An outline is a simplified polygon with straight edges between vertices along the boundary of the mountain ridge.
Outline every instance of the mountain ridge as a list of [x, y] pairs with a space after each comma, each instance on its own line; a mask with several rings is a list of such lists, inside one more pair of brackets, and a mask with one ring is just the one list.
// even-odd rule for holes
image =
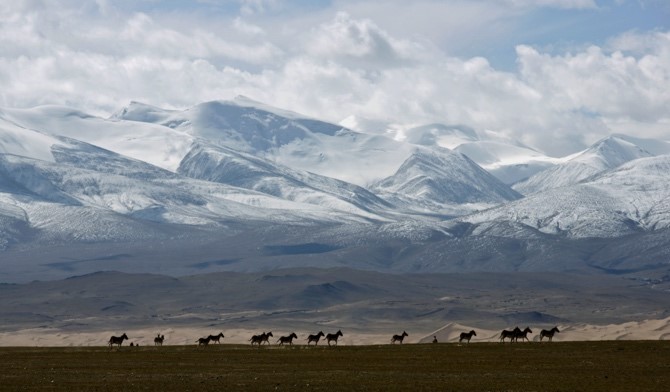
[[[214, 101], [188, 109], [167, 110], [135, 102], [106, 119], [68, 108], [48, 106], [31, 109], [1, 109], [0, 116], [0, 261], [5, 269], [0, 278], [10, 281], [28, 276], [55, 277], [113, 267], [134, 272], [162, 271], [172, 275], [229, 270], [245, 272], [290, 267], [347, 267], [398, 273], [442, 271], [579, 271], [586, 273], [662, 275], [665, 264], [648, 260], [663, 256], [670, 224], [670, 170], [664, 144], [660, 141], [652, 153], [635, 143], [635, 138], [612, 136], [542, 173], [547, 183], [524, 197], [466, 155], [439, 145], [441, 138], [457, 133], [455, 144], [469, 138], [470, 147], [494, 149], [485, 157], [492, 166], [505, 157], [508, 163], [519, 154], [544, 159], [542, 154], [499, 137], [484, 137], [482, 132], [432, 124], [414, 131], [417, 140], [401, 141], [384, 134], [366, 134], [242, 98], [236, 102]], [[653, 141], [639, 140], [640, 144], [654, 148]]]

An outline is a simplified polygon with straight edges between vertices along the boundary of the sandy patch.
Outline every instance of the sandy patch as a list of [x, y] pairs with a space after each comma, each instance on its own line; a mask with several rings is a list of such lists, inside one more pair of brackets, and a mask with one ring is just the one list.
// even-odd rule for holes
[[[20, 330], [0, 333], [0, 346], [105, 346], [112, 335], [119, 336], [125, 332], [129, 338], [123, 345], [136, 344], [143, 346], [152, 346], [154, 338], [159, 333], [165, 336], [164, 345], [195, 345], [198, 338], [223, 332], [225, 336], [222, 340], [222, 344], [249, 344], [249, 337], [264, 331], [241, 329], [231, 329], [218, 331], [184, 327], [161, 330], [136, 328], [119, 331], [104, 330], [98, 331], [64, 332], [56, 329], [42, 328]], [[605, 325], [579, 324], [569, 325], [558, 325], [560, 333], [555, 334], [554, 341], [636, 340], [670, 340], [670, 318]], [[435, 336], [439, 342], [448, 343], [458, 342], [460, 333], [475, 330], [477, 335], [472, 338], [472, 342], [498, 342], [501, 330], [484, 329], [455, 323], [451, 323], [429, 334], [417, 333], [406, 338], [404, 343], [430, 343]], [[343, 329], [344, 336], [339, 338], [338, 345], [355, 345], [388, 344], [393, 334], [398, 332], [368, 334], [347, 332]], [[306, 336], [319, 331], [295, 331], [298, 337], [293, 344], [306, 344]], [[534, 333], [528, 336], [532, 341], [538, 341], [542, 328], [549, 329], [554, 326], [530, 326]], [[279, 336], [288, 336], [292, 331], [272, 331], [274, 336], [269, 341], [275, 345]], [[325, 333], [333, 333], [337, 331], [324, 330]], [[323, 338], [319, 344], [326, 344]]]
[[[629, 322], [620, 324], [598, 325], [587, 324], [557, 325], [560, 331], [554, 335], [553, 341], [586, 341], [609, 340], [665, 340], [670, 339], [670, 318], [655, 320], [646, 320], [638, 322]], [[472, 338], [471, 342], [498, 342], [501, 330], [482, 329], [475, 327], [467, 326], [456, 323], [450, 323], [419, 340], [419, 343], [431, 343], [434, 337], [440, 342], [458, 342], [461, 333], [475, 330], [477, 335]], [[539, 341], [540, 333], [543, 329], [550, 330], [553, 326], [548, 325], [541, 327], [530, 326], [533, 331], [528, 338], [534, 341]], [[521, 330], [526, 327], [524, 325], [520, 325]], [[515, 327], [505, 328], [510, 330]]]

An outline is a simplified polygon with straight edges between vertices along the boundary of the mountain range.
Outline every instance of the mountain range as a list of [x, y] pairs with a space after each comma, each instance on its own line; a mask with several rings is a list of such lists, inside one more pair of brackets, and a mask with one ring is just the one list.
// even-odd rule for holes
[[[167, 110], [134, 101], [106, 119], [67, 107], [46, 106], [28, 109], [0, 109], [0, 281], [11, 282], [59, 278], [102, 270], [179, 275], [230, 270], [250, 272], [293, 267], [342, 267], [389, 272], [543, 271], [618, 274], [651, 282], [670, 280], [670, 142], [614, 134], [569, 157], [550, 157], [534, 148], [500, 134], [456, 125], [431, 124], [394, 133], [383, 130], [352, 129], [239, 97], [235, 100], [206, 102], [184, 110]], [[364, 124], [350, 119], [342, 124]]]

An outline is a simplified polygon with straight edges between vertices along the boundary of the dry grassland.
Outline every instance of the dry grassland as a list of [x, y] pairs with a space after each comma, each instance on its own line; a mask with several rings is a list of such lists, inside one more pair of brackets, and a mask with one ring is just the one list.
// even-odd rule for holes
[[370, 346], [310, 347], [305, 346], [252, 348], [248, 346], [233, 345], [141, 347], [125, 347], [111, 350], [105, 347], [31, 348], [0, 348], [0, 389], [4, 391], [34, 390], [53, 391], [204, 391], [208, 390], [323, 391], [530, 391], [670, 391], [670, 341], [604, 341], [599, 342], [521, 343], [514, 344], [476, 343], [468, 345], [446, 344], [417, 344]]

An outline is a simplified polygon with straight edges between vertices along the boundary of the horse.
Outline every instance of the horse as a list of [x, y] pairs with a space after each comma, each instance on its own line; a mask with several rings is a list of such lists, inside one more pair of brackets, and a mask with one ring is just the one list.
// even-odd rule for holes
[[258, 335], [253, 335], [250, 339], [251, 345], [258, 344], [259, 346], [266, 341], [269, 345], [269, 337], [273, 337], [272, 332], [268, 332], [268, 333], [263, 332], [262, 334]]
[[111, 336], [108, 342], [109, 347], [112, 348], [113, 345], [118, 345], [119, 349], [123, 342], [123, 341], [128, 339], [127, 335], [125, 333], [119, 337], [115, 336]]
[[286, 336], [282, 336], [278, 339], [277, 343], [279, 343], [279, 345], [283, 345], [285, 343], [289, 343], [287, 344], [292, 345], [292, 341], [295, 337], [297, 340], [297, 335], [294, 333], [289, 334], [291, 335]]
[[518, 342], [518, 338], [522, 338], [522, 340], [530, 341], [527, 336], [528, 333], [533, 333], [531, 329], [528, 327], [527, 327], [522, 331], [516, 331], [514, 336], [513, 339], [516, 342]]
[[273, 336], [272, 332], [268, 332], [261, 335], [262, 338], [261, 343], [266, 343], [270, 346], [269, 337], [273, 337]]
[[321, 337], [325, 336], [323, 332], [321, 330], [320, 332], [314, 335], [309, 335], [307, 339], [308, 346], [311, 342], [315, 342], [315, 345], [318, 345], [318, 341], [319, 341]]
[[343, 335], [340, 329], [334, 334], [327, 334], [325, 338], [326, 338], [327, 341], [329, 346], [331, 341], [335, 341], [335, 343], [337, 346], [338, 338]]
[[555, 333], [560, 332], [560, 331], [556, 326], [549, 330], [545, 330], [543, 329], [540, 334], [540, 341], [542, 341], [543, 337], [547, 337], [550, 342], [551, 342]]
[[158, 334], [157, 337], [154, 338], [154, 341], [155, 345], [159, 345], [162, 346], [164, 339], [164, 335]]
[[221, 331], [218, 335], [209, 335], [208, 337], [209, 341], [214, 342], [215, 342], [218, 344], [220, 344], [220, 339], [225, 337]]
[[408, 335], [404, 330], [403, 333], [400, 335], [393, 335], [391, 339], [391, 343], [394, 344], [395, 344], [396, 341], [399, 341], [401, 345], [403, 343], [404, 337], [408, 336]]
[[434, 343], [438, 343], [438, 340], [436, 336], [434, 336], [432, 342], [432, 343], [436, 344]]
[[501, 332], [499, 340], [504, 343], [505, 339], [508, 338], [510, 339], [510, 342], [512, 342], [517, 333], [521, 333], [521, 330], [520, 330], [517, 325], [512, 331], [508, 330], [504, 330]]
[[468, 344], [473, 336], [477, 336], [475, 331], [473, 330], [469, 331], [471, 332], [462, 332], [460, 335], [459, 339], [459, 343], [460, 343], [464, 340], [466, 340]]
[[198, 343], [198, 346], [203, 345], [203, 346], [207, 346], [208, 345], [210, 340], [209, 336], [207, 337], [199, 338], [199, 339], [195, 341]]

